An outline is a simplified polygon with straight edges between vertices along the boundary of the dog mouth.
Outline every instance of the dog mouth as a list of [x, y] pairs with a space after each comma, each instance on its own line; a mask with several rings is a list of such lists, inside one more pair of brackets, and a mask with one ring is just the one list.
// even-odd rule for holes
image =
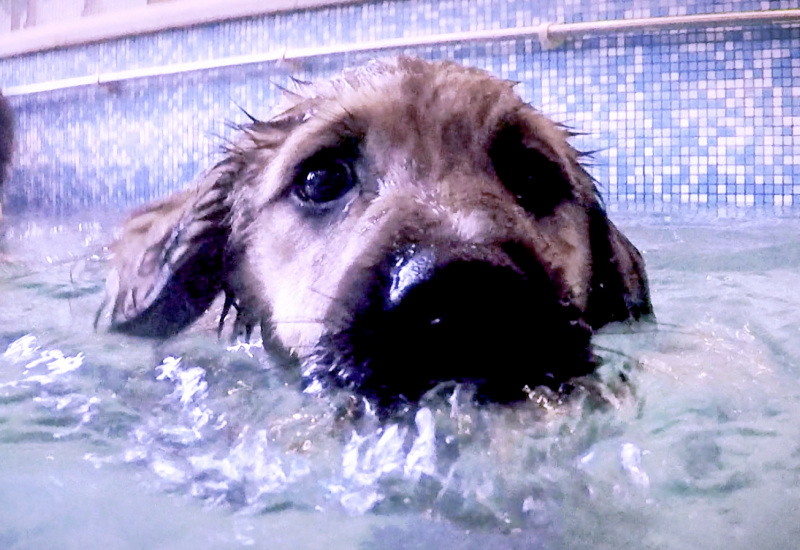
[[321, 338], [314, 352], [305, 361], [304, 375], [308, 383], [351, 388], [385, 407], [416, 400], [440, 383], [451, 382], [473, 385], [478, 401], [506, 403], [525, 399], [535, 386], [546, 386], [557, 391], [565, 390], [572, 378], [594, 372], [596, 365], [590, 347], [591, 330], [581, 320], [577, 309], [563, 302], [550, 276], [541, 265], [498, 265], [489, 261], [459, 260], [437, 266], [432, 252], [423, 250], [393, 258], [388, 268], [375, 270], [365, 286], [362, 280], [348, 291], [354, 314], [344, 328], [327, 333]]

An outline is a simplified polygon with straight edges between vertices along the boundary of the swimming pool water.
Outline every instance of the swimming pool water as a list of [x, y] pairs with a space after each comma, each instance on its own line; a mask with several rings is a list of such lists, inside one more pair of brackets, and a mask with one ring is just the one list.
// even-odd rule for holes
[[216, 342], [210, 324], [162, 345], [94, 331], [92, 322], [103, 295], [106, 250], [116, 220], [84, 215], [83, 220], [11, 219], [0, 252], [0, 549], [66, 548], [399, 548], [539, 548], [792, 549], [800, 538], [800, 290], [800, 217], [745, 213], [728, 220], [701, 214], [664, 215], [623, 213], [612, 216], [646, 257], [657, 323], [608, 327], [593, 340], [604, 361], [601, 384], [589, 385], [563, 404], [540, 392], [530, 402], [508, 407], [474, 407], [466, 390], [445, 386], [405, 416], [383, 424], [346, 393], [321, 397], [301, 393], [295, 371], [281, 369], [257, 347]]

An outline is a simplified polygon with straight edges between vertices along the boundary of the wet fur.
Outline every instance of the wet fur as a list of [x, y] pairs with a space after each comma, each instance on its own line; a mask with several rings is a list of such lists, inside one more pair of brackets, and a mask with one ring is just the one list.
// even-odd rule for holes
[[[227, 294], [226, 306], [237, 309], [237, 330], [248, 332], [259, 323], [266, 346], [298, 356], [308, 379], [351, 386], [382, 402], [416, 398], [440, 380], [474, 382], [481, 397], [504, 402], [525, 397], [524, 388], [543, 384], [556, 388], [596, 368], [589, 341], [592, 331], [612, 321], [635, 319], [652, 313], [643, 262], [639, 253], [606, 217], [593, 181], [579, 162], [580, 154], [568, 144], [569, 132], [520, 100], [510, 84], [481, 71], [452, 64], [402, 58], [349, 71], [331, 82], [307, 88], [291, 98], [289, 107], [274, 119], [244, 124], [224, 159], [188, 190], [145, 207], [131, 217], [114, 249], [114, 270], [109, 278], [112, 329], [137, 335], [166, 337], [180, 332], [206, 311], [218, 294]], [[311, 204], [299, 190], [306, 179], [335, 172], [348, 165], [356, 185], [337, 200]]]

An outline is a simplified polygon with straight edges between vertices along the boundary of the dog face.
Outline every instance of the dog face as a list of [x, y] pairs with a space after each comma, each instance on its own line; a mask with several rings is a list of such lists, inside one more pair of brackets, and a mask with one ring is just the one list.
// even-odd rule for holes
[[543, 384], [556, 388], [570, 378], [591, 372], [595, 366], [589, 343], [592, 330], [612, 321], [635, 318], [651, 312], [642, 260], [638, 252], [605, 216], [591, 178], [578, 163], [579, 154], [566, 142], [570, 134], [521, 101], [509, 83], [458, 65], [402, 58], [394, 62], [369, 65], [296, 97], [289, 109], [270, 121], [247, 124], [222, 161], [194, 188], [145, 208], [129, 221], [115, 247], [115, 270], [111, 276], [112, 328], [134, 334], [167, 336], [184, 328], [207, 309], [216, 295], [224, 290], [244, 327], [260, 322], [265, 344], [297, 354], [309, 379], [349, 385], [381, 401], [416, 398], [441, 381], [473, 381], [484, 399], [508, 401], [525, 397], [524, 388]]

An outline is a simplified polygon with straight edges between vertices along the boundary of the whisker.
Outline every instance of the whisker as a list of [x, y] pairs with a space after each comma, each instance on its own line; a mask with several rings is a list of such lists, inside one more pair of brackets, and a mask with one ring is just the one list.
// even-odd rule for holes
[[309, 290], [314, 293], [324, 297], [334, 302], [338, 300], [340, 301], [340, 299], [325, 293], [313, 287], [310, 287]]
[[337, 308], [335, 313], [339, 314], [341, 320], [343, 315], [345, 319], [351, 317], [352, 313], [348, 305], [345, 300], [340, 297], [332, 296], [327, 294], [312, 287], [308, 290], [315, 293], [328, 299], [331, 305]]
[[232, 98], [230, 98], [231, 102], [248, 118], [249, 118], [252, 123], [257, 123], [262, 121], [251, 114], [240, 104]]
[[276, 320], [272, 319], [270, 324], [277, 325], [289, 325], [312, 324], [322, 324], [325, 322], [322, 320], [305, 320], [301, 319], [289, 320]]
[[[297, 91], [289, 89], [289, 88], [280, 84], [275, 81], [270, 81], [270, 84], [274, 87], [279, 91], [293, 98], [300, 99], [304, 97], [302, 94]], [[296, 83], [300, 81], [290, 76], [290, 79]], [[306, 85], [309, 85], [308, 81], [303, 83]]]

